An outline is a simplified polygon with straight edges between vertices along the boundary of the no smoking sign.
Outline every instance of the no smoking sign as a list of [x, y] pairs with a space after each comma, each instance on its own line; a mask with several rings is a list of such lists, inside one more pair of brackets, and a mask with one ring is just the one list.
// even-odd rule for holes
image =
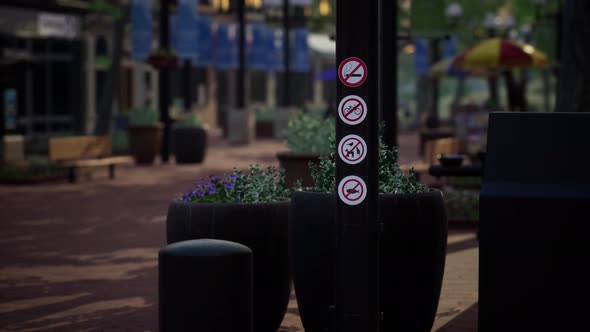
[[353, 206], [357, 205], [363, 202], [366, 197], [367, 193], [367, 187], [364, 181], [360, 177], [356, 176], [348, 176], [342, 179], [338, 187], [338, 193], [340, 198], [345, 204]]
[[357, 135], [346, 135], [340, 142], [338, 148], [338, 152], [340, 157], [344, 162], [348, 164], [353, 165], [357, 164], [361, 162], [365, 159], [367, 152], [367, 147], [366, 143], [363, 138]]
[[360, 97], [355, 95], [351, 95], [342, 99], [339, 104], [338, 111], [340, 119], [345, 123], [349, 125], [356, 125], [362, 122], [366, 118], [367, 114], [367, 105], [365, 101]]
[[348, 87], [354, 88], [362, 85], [366, 80], [368, 72], [366, 64], [360, 59], [355, 57], [351, 57], [344, 60], [340, 65], [338, 71], [339, 78], [342, 83]]

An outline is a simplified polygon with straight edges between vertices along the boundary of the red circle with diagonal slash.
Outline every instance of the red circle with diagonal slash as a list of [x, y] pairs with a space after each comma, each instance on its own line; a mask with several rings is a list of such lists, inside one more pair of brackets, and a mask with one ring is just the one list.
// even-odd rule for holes
[[[365, 159], [367, 153], [366, 144], [364, 140], [360, 136], [354, 135], [349, 135], [340, 140], [338, 152], [342, 160], [348, 164], [353, 165], [357, 164], [361, 162]], [[358, 154], [353, 152], [358, 151]]]
[[365, 101], [361, 97], [353, 95], [351, 95], [344, 98], [339, 104], [339, 116], [342, 121], [349, 125], [356, 125], [362, 122], [365, 118], [367, 114], [367, 106]]
[[363, 180], [359, 177], [355, 176], [349, 176], [342, 179], [338, 187], [338, 193], [340, 198], [345, 204], [354, 206], [359, 204], [363, 202], [366, 197], [366, 185]]
[[355, 57], [350, 57], [341, 62], [338, 71], [338, 75], [340, 80], [345, 86], [354, 88], [362, 85], [366, 80], [368, 74], [368, 70], [366, 65], [363, 60]]

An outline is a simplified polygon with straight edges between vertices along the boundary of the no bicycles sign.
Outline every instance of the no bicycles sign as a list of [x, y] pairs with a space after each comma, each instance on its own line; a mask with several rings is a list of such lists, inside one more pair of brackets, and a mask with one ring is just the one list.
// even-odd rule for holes
[[362, 122], [366, 118], [367, 112], [367, 105], [365, 101], [360, 97], [355, 95], [351, 95], [342, 99], [339, 104], [338, 111], [340, 119], [345, 123], [349, 125], [356, 125]]

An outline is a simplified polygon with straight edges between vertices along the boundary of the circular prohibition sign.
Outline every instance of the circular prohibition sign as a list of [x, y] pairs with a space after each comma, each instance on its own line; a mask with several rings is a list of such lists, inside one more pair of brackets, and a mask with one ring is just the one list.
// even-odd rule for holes
[[355, 95], [351, 95], [342, 99], [340, 103], [339, 102], [338, 112], [340, 119], [345, 123], [349, 125], [356, 125], [361, 123], [366, 118], [367, 114], [367, 105], [363, 98]]
[[367, 154], [367, 148], [365, 140], [361, 137], [357, 135], [346, 135], [340, 142], [338, 148], [338, 152], [341, 159], [346, 163], [352, 165], [358, 164], [364, 160]]
[[367, 193], [367, 188], [365, 183], [360, 177], [356, 176], [347, 176], [340, 181], [338, 188], [338, 193], [339, 197], [344, 203], [348, 205], [353, 206], [357, 205], [363, 202], [366, 197]]
[[364, 61], [359, 58], [353, 57], [349, 57], [341, 62], [340, 66], [339, 64], [338, 75], [340, 80], [345, 86], [353, 88], [361, 86], [367, 79], [368, 71], [367, 67]]

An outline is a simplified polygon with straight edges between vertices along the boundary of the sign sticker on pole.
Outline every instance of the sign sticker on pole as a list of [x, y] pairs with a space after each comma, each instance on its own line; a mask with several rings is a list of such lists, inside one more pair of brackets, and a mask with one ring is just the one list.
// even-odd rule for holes
[[357, 164], [361, 162], [365, 159], [367, 152], [367, 145], [364, 139], [357, 135], [346, 135], [340, 142], [338, 148], [338, 152], [340, 157], [344, 162], [348, 164], [353, 165]]
[[342, 179], [338, 187], [338, 193], [340, 198], [345, 204], [353, 206], [357, 205], [363, 202], [366, 197], [367, 193], [367, 187], [363, 179], [357, 176], [348, 176]]
[[340, 65], [338, 71], [339, 79], [345, 86], [354, 88], [362, 85], [366, 80], [368, 72], [367, 67], [363, 60], [355, 57], [351, 57], [344, 60]]
[[355, 95], [351, 95], [342, 99], [340, 103], [339, 102], [338, 112], [340, 119], [345, 123], [349, 125], [356, 125], [361, 123], [365, 118], [367, 114], [367, 105], [365, 101], [360, 97]]

